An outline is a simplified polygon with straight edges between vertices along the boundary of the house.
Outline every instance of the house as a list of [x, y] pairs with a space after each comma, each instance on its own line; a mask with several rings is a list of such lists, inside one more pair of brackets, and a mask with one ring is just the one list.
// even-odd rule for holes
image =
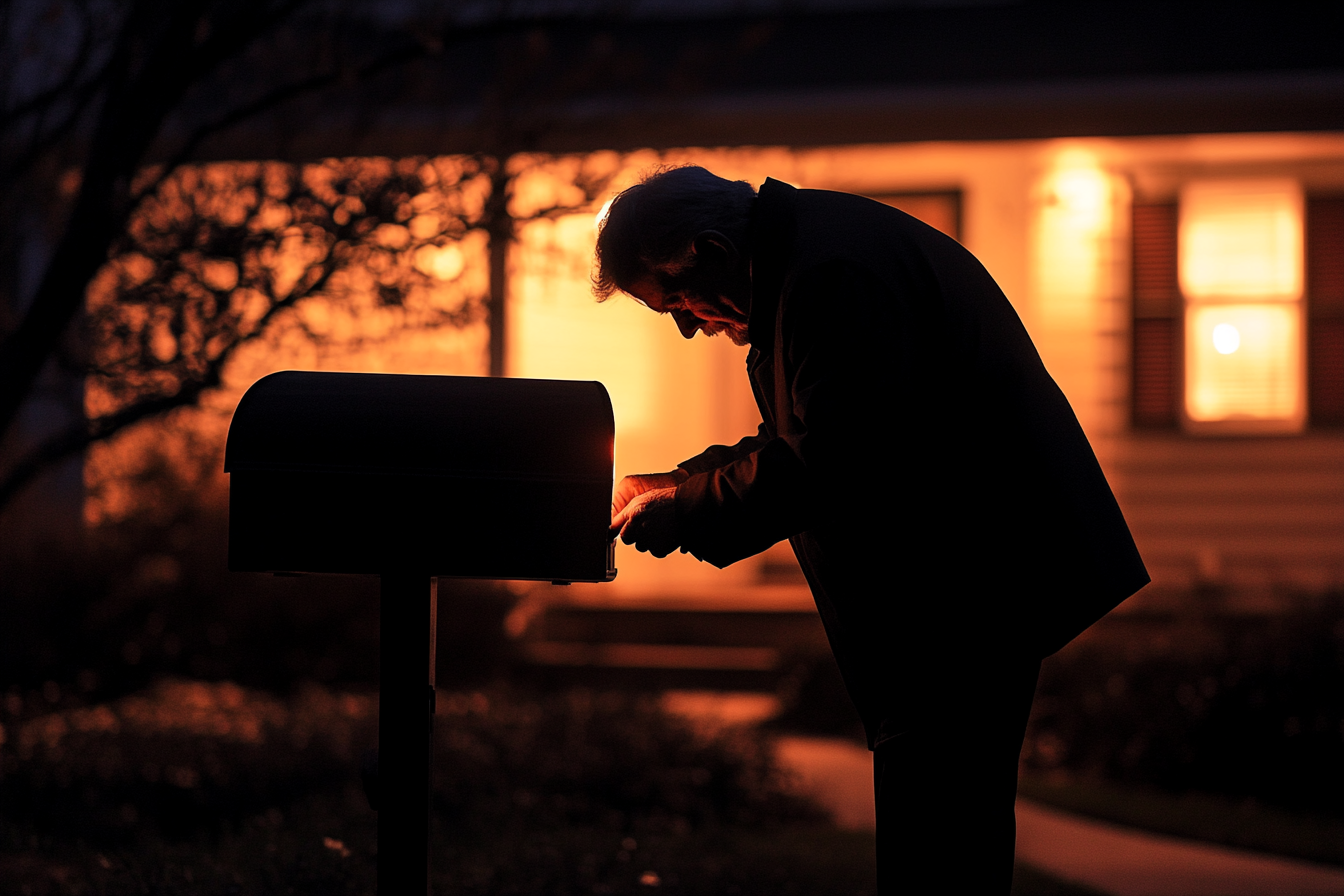
[[[365, 102], [288, 107], [272, 125], [225, 133], [208, 146], [215, 158], [488, 153], [544, 160], [516, 198], [562, 188], [575, 160], [602, 158], [620, 187], [654, 164], [693, 162], [757, 184], [768, 175], [805, 187], [849, 190], [901, 207], [954, 235], [982, 260], [1010, 297], [1097, 449], [1155, 581], [1129, 608], [1172, 606], [1198, 593], [1244, 609], [1271, 610], [1282, 593], [1319, 593], [1344, 587], [1344, 55], [1338, 12], [1326, 6], [1240, 2], [931, 2], [916, 3], [645, 4], [619, 17], [576, 15], [501, 36], [486, 34], [358, 88]], [[629, 301], [594, 304], [586, 287], [595, 211], [523, 224], [510, 251], [503, 369], [509, 375], [603, 380], [612, 394], [617, 416], [617, 474], [665, 469], [707, 445], [754, 431], [756, 419], [738, 348], [715, 341], [682, 342], [672, 328]], [[610, 614], [772, 614], [784, 620], [809, 614], [810, 599], [784, 546], [720, 571], [682, 555], [658, 562], [621, 546], [612, 585], [532, 588], [511, 621], [518, 632], [534, 632], [538, 661], [765, 670], [779, 658], [777, 645], [704, 642], [705, 624], [685, 628], [678, 651], [654, 650], [629, 633], [595, 634]], [[798, 650], [820, 649], [814, 632], [796, 637]]]

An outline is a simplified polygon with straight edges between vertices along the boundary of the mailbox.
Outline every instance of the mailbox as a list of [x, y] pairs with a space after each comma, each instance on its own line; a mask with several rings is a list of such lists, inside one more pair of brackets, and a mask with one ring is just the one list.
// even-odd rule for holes
[[608, 535], [613, 473], [614, 420], [609, 397], [601, 383], [468, 377], [285, 371], [258, 380], [241, 399], [229, 431], [225, 462], [230, 481], [229, 566], [238, 571], [376, 574], [396, 570], [455, 577], [601, 582], [613, 579], [613, 544]]
[[613, 542], [608, 536], [613, 479], [614, 418], [609, 398], [601, 383], [486, 378], [286, 371], [264, 377], [243, 395], [230, 426], [224, 465], [230, 476], [229, 566], [234, 571], [375, 574], [380, 576], [378, 887], [381, 894], [427, 893], [437, 576], [599, 582], [614, 579]]

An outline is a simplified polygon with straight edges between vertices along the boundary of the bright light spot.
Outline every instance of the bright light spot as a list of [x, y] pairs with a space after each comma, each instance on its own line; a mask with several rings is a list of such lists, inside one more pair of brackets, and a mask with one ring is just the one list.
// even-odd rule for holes
[[1179, 249], [1179, 276], [1182, 290], [1188, 301], [1225, 301], [1231, 299], [1294, 301], [1301, 297], [1303, 280], [1303, 202], [1300, 184], [1290, 179], [1235, 181], [1195, 181], [1185, 185], [1180, 198]]
[[385, 223], [380, 225], [372, 232], [372, 238], [374, 242], [381, 246], [392, 249], [398, 249], [406, 247], [412, 237], [408, 228], [399, 224]]
[[615, 197], [612, 197], [605, 202], [597, 214], [594, 218], [593, 225], [594, 229], [599, 229], [604, 221], [610, 209]]
[[426, 246], [416, 251], [415, 266], [425, 273], [441, 281], [455, 280], [464, 271], [465, 259], [461, 250], [456, 244], [450, 244], [440, 247]]
[[1066, 213], [1094, 224], [1106, 213], [1109, 196], [1109, 183], [1104, 173], [1095, 168], [1074, 168], [1056, 172], [1053, 185], [1054, 197]]
[[1220, 354], [1227, 355], [1236, 351], [1240, 345], [1241, 339], [1239, 331], [1232, 324], [1223, 323], [1215, 326], [1212, 333], [1212, 339], [1214, 347]]
[[638, 881], [642, 886], [655, 887], [661, 885], [661, 878], [656, 872], [650, 870], [643, 873]]
[[[657, 385], [654, 347], [666, 321], [629, 301], [598, 303], [592, 298], [587, 274], [593, 251], [593, 233], [586, 215], [573, 215], [554, 221], [538, 221], [520, 229], [519, 257], [527, 261], [516, 268], [510, 284], [512, 341], [511, 376], [602, 381], [613, 402], [618, 446], [627, 440], [632, 431], [651, 425], [655, 420]], [[574, 259], [575, 264], [561, 268], [556, 259]]]
[[1271, 303], [1188, 306], [1186, 316], [1186, 407], [1190, 420], [1202, 423], [1222, 421], [1299, 421], [1304, 411], [1300, 309], [1295, 303]]
[[1108, 238], [1111, 232], [1114, 185], [1111, 177], [1086, 155], [1070, 153], [1059, 158], [1057, 168], [1047, 174], [1039, 186], [1035, 225], [1033, 259], [1036, 299], [1043, 320], [1054, 326], [1087, 326], [1105, 283]]
[[201, 277], [202, 282], [211, 289], [224, 292], [230, 291], [236, 287], [239, 277], [238, 265], [233, 261], [225, 259], [212, 259], [206, 261], [202, 264]]
[[343, 858], [348, 858], [351, 854], [349, 849], [341, 840], [330, 837], [323, 837], [323, 843], [324, 847], [329, 850], [336, 853]]

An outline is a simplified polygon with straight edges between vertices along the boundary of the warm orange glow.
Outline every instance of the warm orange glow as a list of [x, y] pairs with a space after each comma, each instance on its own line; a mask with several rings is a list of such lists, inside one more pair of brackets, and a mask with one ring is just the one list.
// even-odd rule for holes
[[[201, 504], [222, 504], [226, 494], [220, 459], [229, 417], [240, 395], [261, 376], [287, 368], [419, 373], [485, 374], [488, 331], [481, 315], [460, 326], [445, 323], [445, 315], [489, 291], [486, 234], [449, 225], [458, 218], [472, 219], [483, 203], [482, 186], [460, 158], [429, 160], [329, 160], [295, 168], [278, 163], [223, 162], [184, 169], [132, 218], [131, 231], [189, 231], [200, 223], [241, 226], [264, 247], [241, 258], [212, 257], [201, 251], [179, 253], [171, 285], [175, 302], [129, 302], [127, 295], [156, 276], [155, 260], [134, 250], [109, 260], [89, 286], [87, 301], [91, 319], [119, 306], [117, 324], [133, 333], [144, 332], [147, 359], [169, 368], [179, 357], [204, 355], [210, 314], [224, 307], [238, 316], [241, 331], [250, 331], [279, 298], [288, 296], [328, 253], [322, 229], [295, 225], [304, 191], [334, 207], [333, 219], [344, 224], [363, 210], [343, 178], [355, 177], [366, 186], [416, 174], [423, 187], [397, 214], [406, 223], [382, 222], [364, 239], [363, 263], [340, 266], [320, 290], [301, 298], [260, 335], [240, 346], [222, 370], [223, 386], [206, 393], [198, 406], [186, 407], [89, 447], [84, 464], [86, 523], [104, 527], [131, 518], [147, 521], [170, 516], [186, 494]], [[85, 411], [92, 418], [114, 413], [141, 392], [153, 392], [172, 371], [150, 369], [115, 379], [90, 377], [85, 384]], [[97, 359], [128, 351], [121, 341], [105, 339], [92, 347]], [[212, 310], [178, 323], [172, 314], [194, 301]], [[256, 288], [257, 271], [266, 271], [270, 296]], [[399, 302], [381, 301], [385, 289], [398, 293]]]
[[1179, 278], [1186, 305], [1186, 418], [1192, 425], [1294, 431], [1302, 426], [1305, 412], [1302, 343], [1303, 241], [1303, 203], [1301, 186], [1291, 179], [1195, 181], [1181, 190], [1178, 247]]
[[600, 305], [593, 300], [587, 278], [587, 258], [591, 256], [594, 235], [587, 215], [571, 215], [555, 221], [536, 221], [521, 229], [511, 288], [513, 341], [509, 374], [514, 376], [565, 379], [593, 379], [603, 382], [611, 395], [617, 427], [618, 451], [625, 435], [654, 423], [654, 343], [661, 320], [622, 296]]
[[1101, 359], [1109, 347], [1104, 337], [1109, 315], [1114, 315], [1120, 290], [1117, 260], [1121, 246], [1117, 211], [1125, 199], [1125, 184], [1105, 167], [1104, 160], [1088, 149], [1065, 144], [1043, 159], [1048, 166], [1032, 186], [1030, 211], [1029, 288], [1026, 296], [1007, 294], [1024, 303], [1024, 319], [1048, 369], [1073, 403], [1082, 425], [1093, 438], [1105, 431], [1107, 423], [1099, 412], [1107, 384]]
[[1180, 195], [1179, 253], [1179, 274], [1182, 291], [1188, 301], [1197, 302], [1248, 299], [1259, 301], [1297, 301], [1303, 293], [1303, 203], [1300, 185], [1289, 179], [1236, 181], [1197, 181], [1187, 184]]
[[1112, 179], [1085, 154], [1071, 153], [1062, 156], [1057, 167], [1042, 180], [1035, 246], [1037, 287], [1041, 313], [1050, 320], [1042, 323], [1060, 323], [1074, 319], [1088, 320], [1095, 305], [1105, 287], [1103, 267], [1107, 259], [1106, 241], [1112, 226]]
[[[1301, 193], [1289, 176], [1302, 178], [1308, 192], [1339, 189], [1344, 141], [1340, 134], [1231, 134], [1140, 138], [940, 142], [800, 148], [746, 147], [514, 158], [511, 209], [520, 223], [509, 249], [507, 363], [511, 375], [602, 380], [614, 400], [617, 429], [615, 475], [665, 469], [711, 443], [736, 440], [758, 422], [740, 350], [722, 340], [682, 340], [670, 322], [622, 297], [598, 305], [588, 284], [595, 230], [608, 198], [660, 165], [702, 164], [721, 175], [759, 185], [767, 175], [803, 188], [836, 189], [884, 199], [947, 231], [957, 222], [959, 238], [985, 265], [1022, 315], [1043, 358], [1083, 422], [1105, 465], [1125, 446], [1129, 375], [1129, 192], [1157, 202], [1181, 197], [1180, 277], [1187, 301], [1185, 367], [1185, 418], [1191, 430], [1288, 431], [1300, 428], [1305, 400]], [[149, 487], [159, 469], [184, 471], [179, 486], [196, 501], [221, 501], [225, 484], [218, 457], [234, 402], [251, 381], [283, 368], [481, 374], [487, 370], [488, 330], [483, 319], [463, 329], [406, 326], [409, 319], [489, 292], [489, 240], [477, 230], [425, 242], [443, 220], [479, 217], [491, 183], [464, 158], [334, 160], [301, 168], [303, 181], [334, 209], [333, 220], [345, 227], [362, 213], [335, 175], [351, 162], [367, 168], [370, 184], [390, 172], [421, 177], [427, 186], [366, 242], [380, 250], [376, 263], [346, 268], [263, 338], [237, 352], [225, 371], [225, 385], [188, 408], [92, 447], [86, 456], [87, 522], [107, 526], [170, 505]], [[781, 543], [765, 561], [745, 561], [721, 571], [679, 554], [660, 562], [620, 545], [614, 584], [564, 589], [565, 600], [620, 603], [669, 601], [798, 608], [812, 603], [799, 579], [763, 572], [786, 569], [792, 549]], [[282, 234], [273, 251], [255, 260], [281, 294], [296, 283], [313, 258], [277, 163], [223, 163], [193, 167], [179, 184], [201, 215], [241, 222], [249, 194], [257, 200], [248, 227]], [[193, 291], [211, 290], [247, 324], [259, 320], [270, 304], [249, 280], [249, 267], [227, 258], [182, 256]], [[106, 265], [87, 293], [90, 312], [157, 275], [151, 258], [129, 250]], [[124, 316], [156, 362], [189, 349], [193, 336], [153, 310], [127, 305]], [[121, 408], [119, 392], [91, 381], [84, 395], [90, 417]], [[382, 306], [377, 293], [407, 271], [419, 278], [400, 306]], [[615, 171], [602, 196], [578, 188]], [[1231, 182], [1227, 172], [1253, 171], [1273, 176]], [[1216, 172], [1219, 180], [1188, 181], [1191, 172]], [[163, 203], [155, 213], [170, 218], [180, 202]], [[255, 179], [247, 194], [234, 182]]]
[[1283, 421], [1298, 425], [1304, 410], [1301, 368], [1301, 324], [1298, 306], [1290, 303], [1262, 303], [1258, 304], [1190, 305], [1186, 317], [1186, 401], [1188, 418], [1195, 422], [1232, 421]]
[[950, 192], [899, 194], [887, 196], [879, 195], [873, 198], [899, 209], [950, 236], [954, 238], [959, 237], [959, 206], [957, 194]]

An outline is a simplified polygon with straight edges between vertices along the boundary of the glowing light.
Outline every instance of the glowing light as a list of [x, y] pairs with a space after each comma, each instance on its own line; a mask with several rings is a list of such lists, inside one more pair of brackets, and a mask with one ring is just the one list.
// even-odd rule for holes
[[1241, 337], [1239, 331], [1231, 324], [1223, 323], [1215, 326], [1212, 332], [1212, 341], [1215, 348], [1219, 353], [1225, 355], [1234, 353], [1240, 347]]
[[1105, 252], [1104, 241], [1111, 231], [1113, 185], [1110, 177], [1086, 156], [1070, 154], [1061, 158], [1059, 167], [1047, 175], [1040, 187], [1040, 207], [1036, 224], [1035, 256], [1038, 296], [1042, 312], [1053, 323], [1062, 324], [1087, 319], [1102, 289], [1101, 277]]
[[415, 253], [414, 264], [419, 270], [442, 281], [451, 281], [461, 275], [465, 267], [465, 258], [460, 248], [453, 243], [441, 247], [429, 246], [422, 247]]
[[1179, 249], [1179, 279], [1186, 300], [1194, 302], [1254, 299], [1258, 301], [1296, 301], [1301, 297], [1303, 285], [1303, 201], [1300, 185], [1289, 179], [1233, 181], [1196, 181], [1186, 185], [1180, 196]]
[[1109, 185], [1104, 174], [1092, 166], [1062, 170], [1056, 173], [1053, 184], [1054, 198], [1066, 213], [1075, 218], [1089, 223], [1096, 222], [1106, 213], [1109, 196]]
[[1186, 306], [1186, 417], [1193, 425], [1249, 423], [1254, 430], [1294, 431], [1303, 424], [1305, 411], [1302, 335], [1303, 253], [1303, 199], [1300, 185], [1289, 178], [1201, 181], [1190, 182], [1181, 191], [1178, 242], [1178, 274]]
[[1296, 304], [1272, 303], [1188, 306], [1186, 316], [1186, 414], [1195, 422], [1237, 421], [1295, 421], [1301, 418], [1304, 408], [1300, 312]]
[[[511, 283], [511, 322], [513, 345], [510, 375], [526, 377], [599, 380], [607, 386], [614, 406], [619, 446], [630, 432], [654, 424], [656, 371], [653, 359], [657, 337], [668, 322], [621, 297], [600, 305], [592, 298], [586, 267], [592, 256], [594, 235], [586, 215], [572, 215], [552, 221], [535, 221], [520, 229], [518, 260]], [[572, 259], [574, 263], [561, 268], [556, 258]]]
[[611, 197], [601, 207], [599, 211], [595, 216], [593, 220], [593, 226], [595, 230], [599, 230], [610, 209], [615, 197]]

